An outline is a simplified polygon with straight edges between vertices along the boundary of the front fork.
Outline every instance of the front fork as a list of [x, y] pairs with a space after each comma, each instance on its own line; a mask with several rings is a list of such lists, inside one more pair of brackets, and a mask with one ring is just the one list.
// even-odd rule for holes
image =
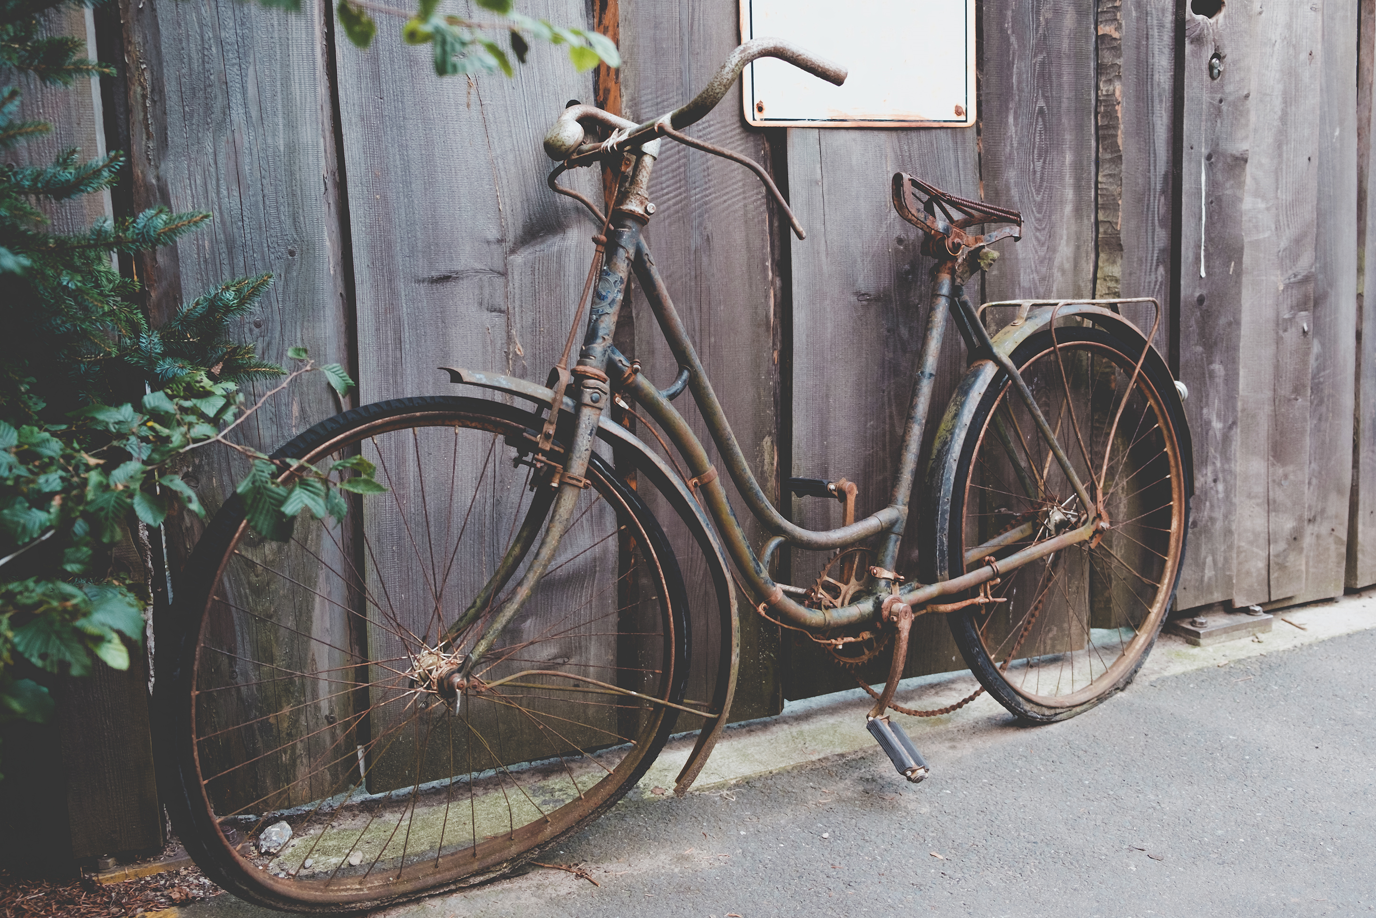
[[[540, 456], [536, 459], [552, 471], [552, 478], [544, 487], [555, 491], [553, 500], [537, 496], [492, 577], [446, 634], [450, 640], [477, 621], [506, 587], [533, 547], [535, 552], [524, 574], [493, 615], [467, 654], [453, 684], [456, 689], [467, 683], [476, 667], [522, 608], [548, 569], [571, 522], [581, 490], [588, 486], [586, 476], [602, 413], [610, 403], [610, 390], [605, 370], [632, 260], [640, 239], [641, 223], [634, 211], [617, 208], [607, 232], [607, 255], [592, 297], [588, 327], [579, 358], [570, 375], [577, 382], [572, 435], [561, 457]], [[563, 408], [558, 399], [550, 406], [551, 418]]]

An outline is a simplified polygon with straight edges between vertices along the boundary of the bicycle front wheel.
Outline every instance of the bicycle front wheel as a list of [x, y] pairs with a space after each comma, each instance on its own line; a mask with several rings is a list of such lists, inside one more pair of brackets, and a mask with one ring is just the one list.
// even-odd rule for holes
[[166, 745], [176, 783], [170, 803], [181, 839], [212, 879], [249, 901], [299, 911], [354, 911], [499, 876], [612, 805], [643, 775], [669, 735], [685, 688], [687, 635], [683, 579], [664, 534], [634, 490], [596, 453], [570, 525], [550, 566], [523, 607], [459, 688], [451, 679], [534, 555], [553, 493], [550, 474], [530, 462], [540, 418], [498, 403], [450, 396], [387, 401], [346, 412], [301, 435], [277, 453], [325, 472], [339, 459], [362, 456], [388, 492], [351, 498], [348, 514], [338, 523], [300, 515], [288, 542], [267, 542], [248, 529], [241, 500], [227, 501], [196, 549], [176, 599], [183, 632], [170, 648], [172, 664], [159, 667]]
[[924, 556], [933, 580], [949, 579], [1101, 518], [1106, 528], [1091, 539], [1019, 568], [1002, 572], [990, 594], [996, 602], [950, 615], [950, 626], [967, 664], [987, 690], [1012, 713], [1032, 723], [1062, 720], [1094, 706], [1124, 688], [1140, 668], [1156, 639], [1174, 595], [1188, 524], [1188, 487], [1177, 423], [1183, 424], [1171, 379], [1158, 359], [1139, 362], [1145, 342], [1126, 343], [1101, 329], [1075, 327], [1035, 333], [1011, 356], [1095, 506], [1083, 507], [1011, 380], [999, 371], [983, 389], [969, 421], [933, 462], [928, 511], [934, 526]]

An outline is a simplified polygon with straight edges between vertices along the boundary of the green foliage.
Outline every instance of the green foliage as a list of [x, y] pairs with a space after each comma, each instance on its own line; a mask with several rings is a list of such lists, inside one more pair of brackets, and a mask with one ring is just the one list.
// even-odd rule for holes
[[[512, 53], [520, 63], [525, 64], [530, 47], [526, 34], [538, 40], [567, 47], [571, 62], [578, 71], [586, 71], [602, 63], [615, 68], [620, 65], [619, 52], [611, 40], [594, 31], [563, 27], [516, 13], [512, 0], [474, 0], [477, 6], [501, 18], [486, 23], [440, 12], [440, 0], [419, 0], [416, 12], [405, 20], [401, 32], [403, 41], [411, 45], [432, 44], [434, 69], [439, 76], [482, 74], [500, 71], [509, 77], [515, 75], [511, 60], [502, 46], [491, 35], [506, 32]], [[387, 9], [370, 3], [367, 8], [350, 0], [339, 0], [336, 10], [338, 24], [348, 39], [359, 48], [368, 48], [378, 28], [368, 11]], [[280, 6], [279, 0], [259, 0], [264, 6]], [[393, 15], [405, 17], [404, 11], [392, 10]]]
[[[142, 638], [147, 597], [112, 564], [112, 552], [140, 525], [157, 528], [179, 507], [204, 518], [207, 510], [175, 468], [187, 453], [214, 442], [249, 455], [253, 469], [238, 490], [250, 508], [250, 524], [267, 538], [288, 538], [295, 513], [342, 517], [347, 506], [341, 492], [378, 488], [369, 468], [353, 465], [322, 471], [298, 464], [278, 463], [225, 437], [254, 410], [238, 387], [247, 378], [283, 374], [282, 369], [258, 359], [252, 347], [228, 340], [228, 325], [255, 307], [271, 280], [269, 275], [232, 281], [182, 306], [170, 320], [155, 326], [134, 297], [139, 288], [114, 267], [112, 254], [138, 252], [170, 243], [208, 219], [208, 215], [155, 208], [121, 220], [100, 219], [84, 231], [62, 234], [49, 231], [42, 206], [109, 189], [125, 161], [119, 152], [85, 163], [73, 149], [46, 165], [0, 165], [0, 319], [6, 333], [0, 337], [0, 721], [47, 719], [53, 705], [44, 686], [15, 672], [21, 665], [55, 674], [84, 676], [98, 663], [125, 670]], [[39, 17], [65, 0], [0, 0], [0, 83], [32, 76], [56, 84], [107, 71], [103, 66], [76, 57], [85, 41], [40, 34]], [[17, 118], [20, 92], [12, 86], [0, 88], [0, 154], [8, 154], [50, 126]], [[339, 365], [316, 368], [301, 348], [291, 354], [305, 362], [286, 381], [318, 368], [341, 396], [354, 384]]]

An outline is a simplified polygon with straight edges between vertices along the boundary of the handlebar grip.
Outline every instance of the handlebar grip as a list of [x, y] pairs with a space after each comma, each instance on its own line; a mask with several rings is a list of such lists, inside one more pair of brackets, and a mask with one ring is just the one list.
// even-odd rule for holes
[[843, 84], [848, 74], [847, 69], [810, 53], [782, 39], [758, 38], [743, 43], [731, 53], [705, 88], [691, 101], [670, 114], [670, 124], [674, 129], [679, 130], [698, 121], [717, 105], [738, 78], [746, 65], [761, 57], [775, 57], [838, 86]]
[[586, 133], [581, 121], [594, 120], [614, 129], [634, 129], [637, 123], [619, 117], [592, 105], [578, 104], [565, 109], [547, 133], [543, 142], [545, 151], [552, 160], [562, 161], [572, 154], [584, 141]]

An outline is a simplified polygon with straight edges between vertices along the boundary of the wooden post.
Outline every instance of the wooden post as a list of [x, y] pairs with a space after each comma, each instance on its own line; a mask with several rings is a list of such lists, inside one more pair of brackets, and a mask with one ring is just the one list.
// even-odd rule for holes
[[1371, 207], [1370, 194], [1373, 161], [1372, 124], [1373, 75], [1376, 71], [1376, 0], [1360, 0], [1358, 82], [1358, 243], [1359, 263], [1356, 329], [1355, 396], [1353, 451], [1353, 469], [1349, 509], [1345, 587], [1353, 589], [1376, 583], [1376, 361], [1365, 341], [1376, 335], [1376, 296], [1368, 296], [1365, 291], [1376, 291], [1376, 228], [1371, 224], [1376, 218], [1376, 207]]

